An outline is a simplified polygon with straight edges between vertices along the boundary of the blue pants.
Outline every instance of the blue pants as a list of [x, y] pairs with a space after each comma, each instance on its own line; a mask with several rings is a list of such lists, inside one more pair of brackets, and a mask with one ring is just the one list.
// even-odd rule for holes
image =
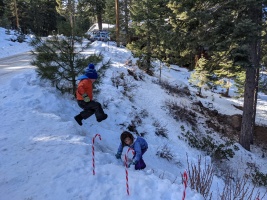
[[146, 165], [142, 157], [143, 155], [147, 150], [148, 149], [142, 149], [141, 152], [142, 150], [142, 154], [140, 159], [135, 165], [135, 170], [141, 170], [147, 167], [146, 166]]

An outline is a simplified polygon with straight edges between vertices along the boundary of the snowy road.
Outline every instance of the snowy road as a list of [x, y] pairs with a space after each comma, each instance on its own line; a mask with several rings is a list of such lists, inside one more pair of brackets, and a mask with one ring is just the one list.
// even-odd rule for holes
[[4, 78], [8, 77], [13, 74], [22, 70], [36, 68], [29, 63], [32, 61], [32, 57], [30, 52], [26, 52], [24, 53], [23, 53], [7, 57], [3, 58], [0, 58], [0, 78], [1, 80]]

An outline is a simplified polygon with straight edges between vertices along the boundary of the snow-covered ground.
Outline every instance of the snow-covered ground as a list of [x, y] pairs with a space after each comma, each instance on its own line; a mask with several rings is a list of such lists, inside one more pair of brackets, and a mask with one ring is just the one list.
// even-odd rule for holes
[[[191, 130], [185, 123], [175, 121], [164, 108], [165, 100], [177, 101], [181, 105], [190, 106], [186, 99], [173, 97], [158, 85], [153, 82], [158, 78], [146, 75], [135, 66], [125, 66], [126, 59], [132, 58], [130, 51], [125, 48], [117, 48], [114, 43], [93, 42], [87, 53], [101, 52], [104, 56], [103, 64], [111, 58], [111, 65], [107, 70], [101, 86], [101, 92], [95, 97], [104, 107], [105, 112], [110, 116], [99, 124], [93, 116], [87, 119], [81, 127], [72, 118], [81, 111], [73, 97], [67, 95], [63, 96], [47, 82], [39, 79], [36, 74], [34, 69], [26, 69], [15, 75], [7, 81], [1, 81], [0, 92], [0, 114], [1, 118], [0, 139], [0, 200], [7, 200], [89, 200], [118, 200], [122, 199], [141, 200], [171, 200], [182, 199], [184, 188], [181, 175], [187, 168], [187, 155], [190, 163], [197, 163], [198, 157], [202, 156], [202, 168], [204, 169], [204, 160], [210, 165], [211, 159], [178, 138], [182, 134], [181, 126], [185, 126], [185, 130]], [[120, 140], [120, 135], [137, 115], [142, 119], [137, 129], [139, 133], [145, 133], [144, 138], [148, 141], [149, 149], [143, 156], [148, 168], [141, 171], [136, 171], [132, 168], [128, 169], [128, 183], [129, 195], [127, 194], [126, 179], [126, 170], [123, 164], [123, 160], [117, 160], [115, 156]], [[267, 174], [267, 158], [262, 158], [258, 151], [247, 152], [237, 144], [240, 149], [228, 164], [234, 169], [246, 170], [247, 162], [255, 164], [261, 172]], [[241, 112], [232, 106], [232, 104], [242, 105], [242, 100], [224, 98], [206, 91], [205, 95], [209, 96], [203, 103], [212, 102], [215, 109], [222, 113], [230, 115]], [[8, 41], [4, 29], [0, 28], [0, 58], [31, 50], [27, 43], [16, 43]], [[171, 67], [179, 70], [163, 68], [162, 77], [173, 84], [189, 86], [188, 81], [190, 74], [187, 70], [176, 66]], [[126, 75], [127, 82], [135, 88], [128, 93], [128, 97], [123, 94], [124, 88], [114, 86], [111, 79], [123, 73], [128, 74], [126, 69], [130, 69], [142, 75], [143, 80], [135, 81], [132, 76]], [[266, 124], [267, 107], [265, 95], [260, 95], [257, 118], [261, 123]], [[221, 178], [215, 176], [211, 188], [215, 200], [219, 194], [225, 185]], [[187, 186], [186, 193], [186, 200], [200, 200], [205, 199], [198, 193]], [[155, 135], [155, 121], [168, 130], [168, 139]], [[173, 156], [172, 162], [155, 155], [166, 146]], [[92, 156], [92, 141], [95, 137], [95, 175], [93, 175]], [[263, 194], [267, 189], [262, 187], [258, 190]], [[96, 66], [97, 70], [101, 67], [101, 62]], [[101, 140], [94, 136], [101, 134]]]

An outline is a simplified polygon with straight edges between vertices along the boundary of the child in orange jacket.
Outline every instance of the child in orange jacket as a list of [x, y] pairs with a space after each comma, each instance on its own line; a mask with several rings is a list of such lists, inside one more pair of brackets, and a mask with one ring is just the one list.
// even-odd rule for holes
[[98, 77], [97, 73], [93, 64], [89, 64], [87, 70], [86, 68], [85, 74], [79, 77], [78, 80], [80, 80], [76, 92], [76, 96], [78, 105], [84, 110], [79, 113], [81, 114], [76, 115], [74, 118], [79, 125], [82, 126], [82, 120], [89, 118], [91, 115], [95, 114], [97, 121], [100, 122], [106, 119], [109, 115], [105, 114], [100, 103], [96, 101], [93, 100], [93, 84]]

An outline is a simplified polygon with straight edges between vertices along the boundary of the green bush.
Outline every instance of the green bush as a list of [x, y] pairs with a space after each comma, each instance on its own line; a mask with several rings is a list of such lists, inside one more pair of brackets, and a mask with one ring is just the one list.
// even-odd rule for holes
[[258, 171], [258, 169], [256, 169], [254, 174], [253, 172], [252, 175], [252, 180], [255, 185], [262, 186], [267, 186], [267, 174], [263, 174], [263, 173]]
[[[189, 131], [188, 130], [185, 134], [184, 132], [181, 133], [183, 137], [180, 137], [178, 136], [179, 139], [182, 139], [186, 141], [191, 147], [196, 148], [205, 152], [212, 157], [216, 159], [226, 159], [233, 158], [234, 154], [235, 155], [234, 151], [239, 149], [238, 148], [238, 147], [231, 142], [228, 141], [223, 144], [217, 144], [217, 143], [212, 137], [208, 135], [209, 136], [200, 135], [196, 135]], [[181, 129], [183, 129], [182, 126]]]

